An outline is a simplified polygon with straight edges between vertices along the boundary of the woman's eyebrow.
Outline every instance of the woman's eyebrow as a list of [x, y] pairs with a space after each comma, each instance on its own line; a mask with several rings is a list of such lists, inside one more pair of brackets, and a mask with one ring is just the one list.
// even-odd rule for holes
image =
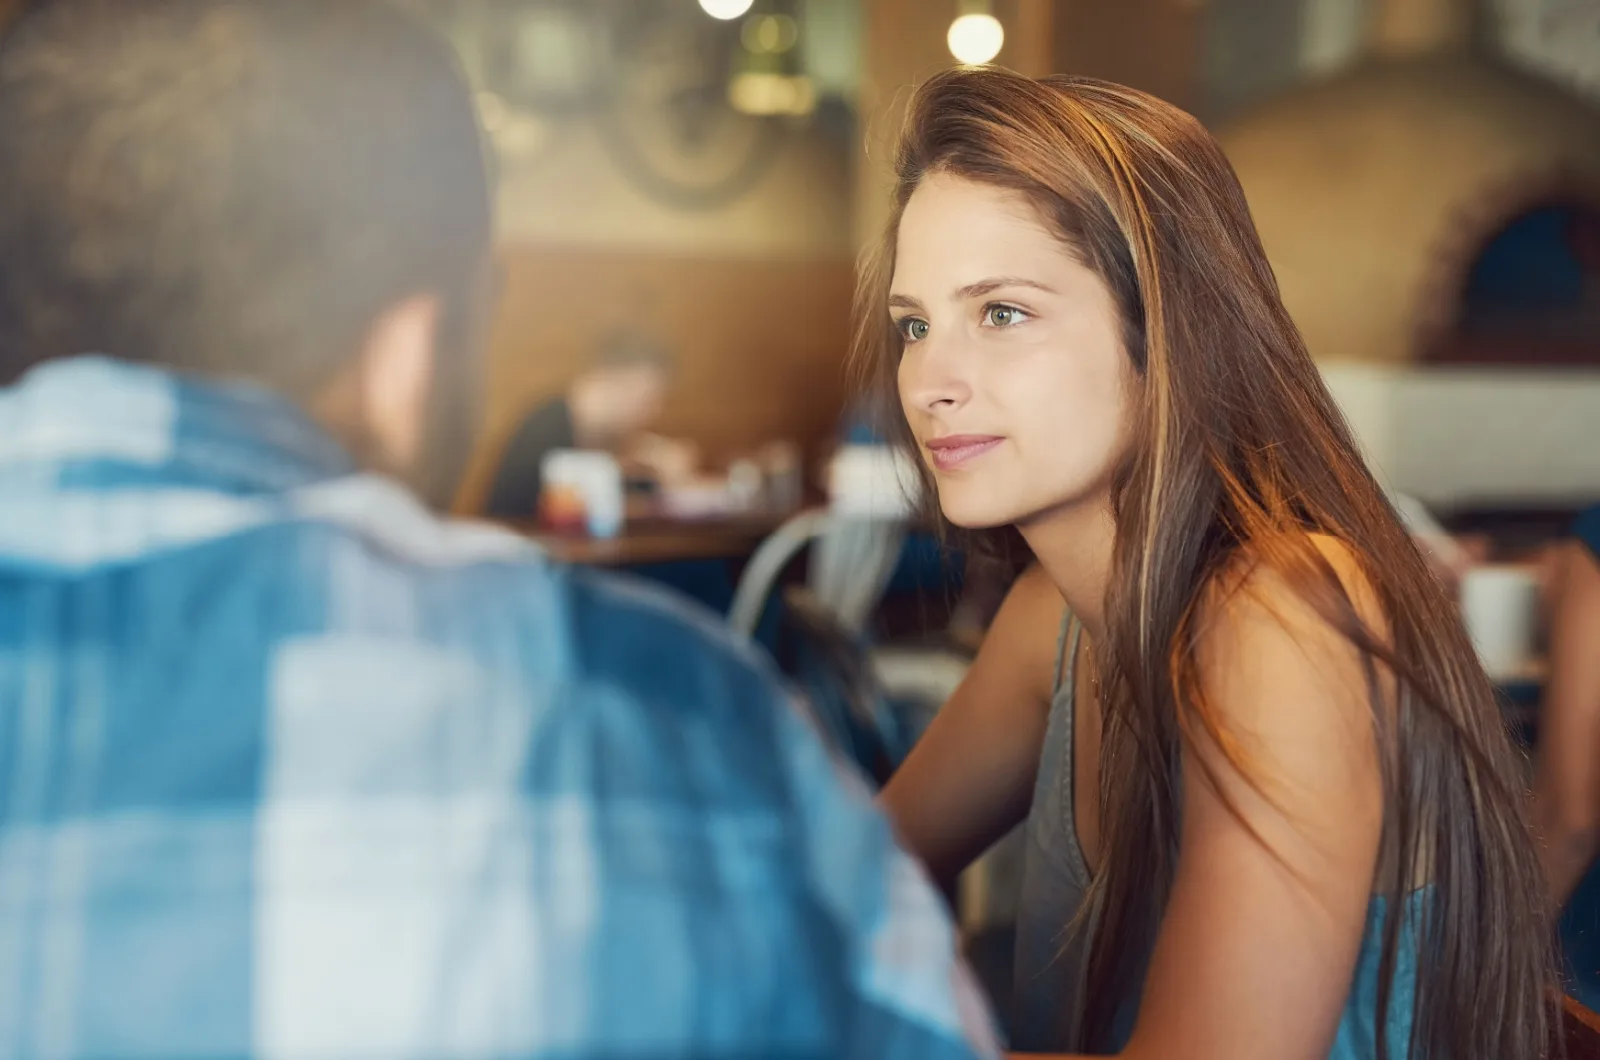
[[1005, 287], [1028, 287], [1052, 294], [1059, 293], [1044, 283], [1023, 277], [1011, 276], [1001, 276], [984, 279], [960, 288], [953, 295], [959, 301], [983, 296]]

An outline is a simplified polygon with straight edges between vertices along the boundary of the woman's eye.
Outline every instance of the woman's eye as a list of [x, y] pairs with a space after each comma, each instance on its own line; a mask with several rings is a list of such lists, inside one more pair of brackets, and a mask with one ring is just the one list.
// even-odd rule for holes
[[930, 326], [927, 321], [917, 318], [908, 317], [900, 320], [897, 325], [902, 335], [907, 341], [916, 342], [926, 338], [930, 330]]
[[1011, 327], [1028, 319], [1028, 314], [1016, 307], [1002, 304], [993, 304], [984, 309], [984, 323], [988, 326], [998, 328]]

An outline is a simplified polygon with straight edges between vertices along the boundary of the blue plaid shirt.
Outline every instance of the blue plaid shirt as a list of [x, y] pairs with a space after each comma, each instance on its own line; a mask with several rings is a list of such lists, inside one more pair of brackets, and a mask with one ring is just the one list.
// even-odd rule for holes
[[527, 543], [490, 529], [436, 519], [391, 482], [357, 474], [339, 449], [284, 402], [254, 388], [211, 386], [101, 358], [51, 363], [0, 395], [0, 1059], [149, 1060], [495, 1060], [608, 1057], [964, 1057], [993, 1050], [987, 1017], [956, 954], [952, 927], [921, 872], [899, 851], [858, 779], [838, 769], [767, 667], [709, 618], [637, 585], [549, 564]]

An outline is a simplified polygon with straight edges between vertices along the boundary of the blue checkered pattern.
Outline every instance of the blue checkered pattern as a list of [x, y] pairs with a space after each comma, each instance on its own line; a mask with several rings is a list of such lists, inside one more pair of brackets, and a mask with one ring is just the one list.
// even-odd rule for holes
[[48, 1060], [507, 1060], [541, 1058], [967, 1057], [993, 1051], [989, 1022], [956, 955], [953, 932], [933, 890], [895, 844], [859, 781], [838, 768], [762, 662], [705, 616], [639, 586], [549, 564], [528, 544], [493, 530], [436, 519], [390, 482], [355, 473], [337, 447], [279, 399], [246, 387], [210, 386], [100, 358], [52, 363], [0, 395], [0, 1057]]

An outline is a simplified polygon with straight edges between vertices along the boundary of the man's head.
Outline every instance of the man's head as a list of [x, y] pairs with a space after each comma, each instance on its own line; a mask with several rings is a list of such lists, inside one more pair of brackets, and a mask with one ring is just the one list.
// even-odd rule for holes
[[671, 376], [672, 365], [670, 351], [645, 333], [622, 328], [606, 337], [594, 359], [573, 382], [567, 397], [580, 443], [605, 447], [618, 444], [651, 427], [661, 414]]
[[458, 468], [442, 451], [467, 445], [487, 281], [492, 214], [485, 159], [471, 96], [446, 43], [403, 14], [376, 0], [37, 0], [0, 35], [0, 383], [47, 359], [89, 352], [262, 383], [292, 396], [328, 424], [370, 465], [411, 475], [436, 488]]

